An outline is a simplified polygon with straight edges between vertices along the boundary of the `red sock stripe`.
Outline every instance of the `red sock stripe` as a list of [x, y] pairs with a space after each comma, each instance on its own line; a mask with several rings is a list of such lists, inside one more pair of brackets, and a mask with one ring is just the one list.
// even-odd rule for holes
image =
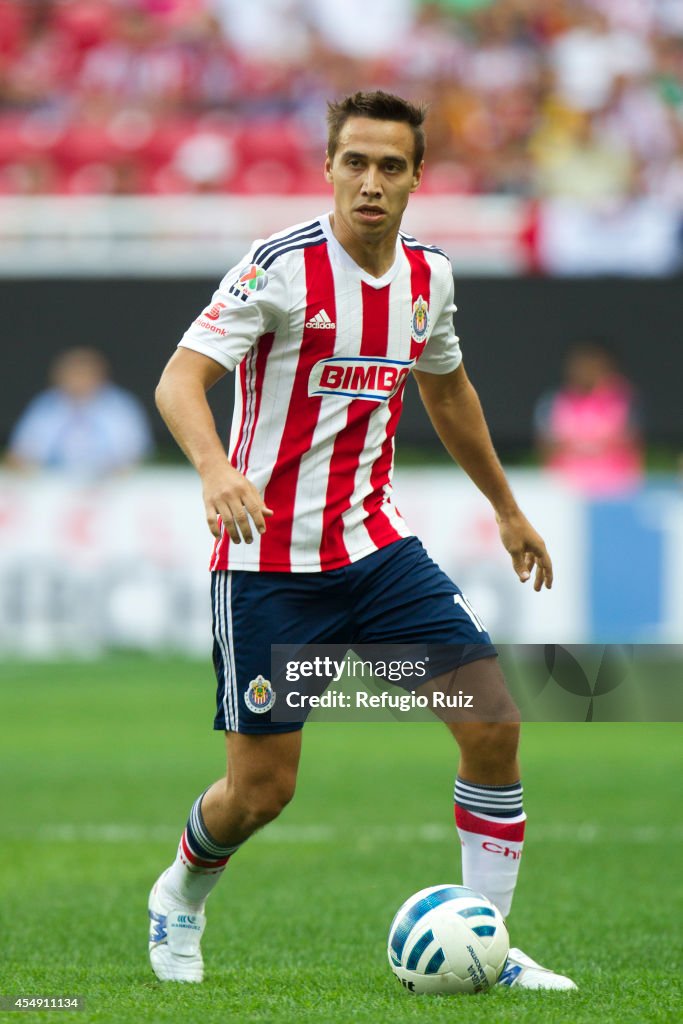
[[514, 822], [492, 821], [482, 818], [468, 811], [464, 808], [455, 804], [455, 818], [457, 827], [464, 831], [514, 842], [522, 842], [524, 838], [525, 820]]
[[197, 857], [190, 848], [186, 838], [186, 832], [184, 832], [181, 839], [181, 843], [184, 854], [190, 863], [198, 867], [210, 869], [222, 868], [230, 858], [230, 854], [226, 857], [209, 861], [203, 860]]

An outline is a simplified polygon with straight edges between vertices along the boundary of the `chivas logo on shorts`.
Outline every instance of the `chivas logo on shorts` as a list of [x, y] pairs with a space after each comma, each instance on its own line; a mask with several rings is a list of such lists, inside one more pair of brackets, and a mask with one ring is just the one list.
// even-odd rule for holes
[[417, 343], [421, 343], [425, 341], [428, 333], [430, 321], [429, 310], [428, 305], [421, 294], [413, 305], [413, 309], [411, 325], [411, 333], [412, 337]]
[[255, 713], [265, 713], [274, 705], [276, 696], [269, 681], [259, 674], [256, 678], [250, 681], [249, 686], [244, 695], [245, 704], [249, 710]]

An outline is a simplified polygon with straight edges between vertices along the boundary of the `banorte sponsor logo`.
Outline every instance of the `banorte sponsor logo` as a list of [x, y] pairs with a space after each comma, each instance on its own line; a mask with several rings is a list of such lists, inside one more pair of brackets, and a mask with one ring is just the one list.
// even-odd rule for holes
[[411, 369], [412, 362], [398, 361], [368, 357], [347, 358], [343, 357], [333, 357], [315, 364], [309, 377], [308, 392], [310, 397], [324, 395], [336, 395], [372, 401], [385, 401], [398, 391]]

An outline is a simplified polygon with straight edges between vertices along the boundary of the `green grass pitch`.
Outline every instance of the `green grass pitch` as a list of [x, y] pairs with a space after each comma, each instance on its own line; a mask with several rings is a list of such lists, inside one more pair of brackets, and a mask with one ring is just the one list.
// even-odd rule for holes
[[[452, 788], [457, 751], [444, 726], [433, 724], [312, 724], [306, 727], [299, 793], [281, 819], [253, 839], [235, 858], [210, 902], [204, 947], [208, 978], [202, 986], [159, 985], [146, 960], [146, 899], [152, 881], [171, 859], [191, 801], [223, 768], [223, 737], [212, 732], [213, 680], [209, 664], [122, 655], [90, 664], [12, 665], [0, 670], [1, 751], [0, 995], [82, 996], [88, 1005], [76, 1022], [262, 1022], [479, 1024], [568, 1024], [677, 1022], [683, 1019], [681, 991], [683, 829], [680, 791], [683, 728], [676, 724], [536, 724], [525, 726], [522, 751], [528, 824], [527, 844], [510, 925], [512, 941], [541, 961], [571, 974], [581, 987], [578, 994], [495, 991], [481, 996], [415, 997], [404, 992], [387, 967], [385, 945], [390, 920], [402, 900], [424, 885], [460, 880], [457, 839], [452, 820]], [[30, 1012], [3, 1019], [46, 1020], [46, 1014]]]

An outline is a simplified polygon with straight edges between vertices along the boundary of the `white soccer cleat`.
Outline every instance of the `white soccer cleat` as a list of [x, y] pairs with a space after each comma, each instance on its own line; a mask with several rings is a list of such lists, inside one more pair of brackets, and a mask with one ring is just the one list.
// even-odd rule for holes
[[194, 906], [183, 906], [169, 899], [163, 888], [164, 872], [151, 889], [148, 906], [150, 923], [149, 940], [149, 955], [152, 968], [159, 981], [197, 982], [203, 981], [203, 960], [200, 948], [201, 939], [206, 923], [206, 917]]
[[576, 990], [577, 986], [571, 979], [541, 966], [517, 948], [510, 948], [507, 961], [502, 973], [496, 984], [512, 988], [556, 990]]

